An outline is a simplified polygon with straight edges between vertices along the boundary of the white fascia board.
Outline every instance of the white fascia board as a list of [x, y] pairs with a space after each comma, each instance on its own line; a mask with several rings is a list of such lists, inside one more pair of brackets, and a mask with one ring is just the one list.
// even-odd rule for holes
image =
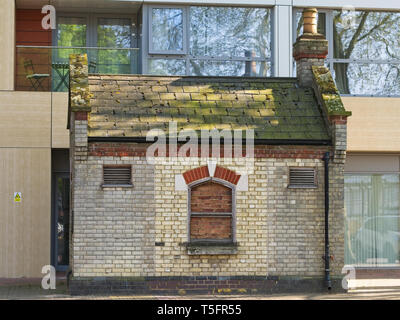
[[365, 9], [388, 10], [400, 10], [400, 0], [387, 0], [383, 1], [371, 0], [292, 0], [294, 7], [307, 7], [330, 8], [339, 8], [352, 6], [357, 9]]
[[117, 0], [120, 1], [126, 1], [146, 3], [150, 4], [154, 3], [163, 4], [187, 4], [220, 5], [264, 6], [284, 5], [298, 7], [308, 7], [331, 8], [339, 8], [351, 6], [361, 9], [391, 10], [400, 10], [400, 0], [387, 0], [383, 1], [371, 0], [145, 0], [141, 1], [129, 0]]
[[174, 4], [183, 5], [222, 5], [243, 6], [256, 6], [261, 7], [274, 6], [278, 2], [284, 1], [285, 2], [290, 2], [293, 0], [145, 0], [141, 3], [148, 4], [161, 4], [170, 5]]
[[[387, 0], [383, 1], [373, 0], [103, 0], [98, 3], [125, 3], [130, 3], [138, 5], [141, 4], [160, 4], [171, 5], [175, 4], [182, 5], [193, 5], [197, 4], [202, 5], [223, 5], [246, 6], [258, 6], [263, 7], [268, 6], [283, 5], [299, 7], [338, 8], [352, 6], [356, 8], [363, 9], [390, 10], [400, 10], [400, 0]], [[35, 8], [39, 4], [44, 4], [48, 2], [47, 0], [17, 0], [17, 5], [22, 5], [35, 2]], [[67, 1], [67, 0], [59, 0], [55, 4], [62, 2], [67, 3]], [[68, 2], [74, 3], [70, 0], [68, 0]], [[97, 0], [93, 0], [94, 3]]]

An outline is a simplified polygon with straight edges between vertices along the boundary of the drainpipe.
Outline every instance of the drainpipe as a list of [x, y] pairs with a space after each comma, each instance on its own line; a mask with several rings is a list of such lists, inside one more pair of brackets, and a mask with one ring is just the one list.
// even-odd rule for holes
[[325, 168], [325, 184], [324, 182], [325, 188], [325, 258], [325, 282], [328, 290], [332, 289], [331, 288], [330, 271], [330, 263], [329, 258], [330, 260], [329, 245], [329, 165], [330, 153], [326, 152], [323, 157]]

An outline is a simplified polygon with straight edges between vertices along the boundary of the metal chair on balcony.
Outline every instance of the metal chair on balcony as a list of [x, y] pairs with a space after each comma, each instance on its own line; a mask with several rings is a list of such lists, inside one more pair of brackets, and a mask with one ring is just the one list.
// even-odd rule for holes
[[44, 79], [48, 78], [51, 76], [49, 74], [45, 74], [35, 73], [35, 72], [32, 60], [25, 60], [24, 64], [24, 68], [26, 73], [26, 79], [30, 80], [31, 84], [35, 91], [38, 91], [38, 89], [45, 91], [45, 88], [44, 88], [42, 83]]
[[88, 68], [89, 73], [97, 73], [97, 62], [94, 60], [90, 61], [89, 64]]

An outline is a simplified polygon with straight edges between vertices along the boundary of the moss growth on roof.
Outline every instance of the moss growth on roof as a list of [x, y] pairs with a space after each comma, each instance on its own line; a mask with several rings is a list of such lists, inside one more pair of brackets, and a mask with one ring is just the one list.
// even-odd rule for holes
[[334, 116], [338, 115], [343, 116], [350, 116], [351, 112], [345, 110], [340, 94], [333, 79], [332, 75], [329, 69], [325, 67], [313, 66], [312, 70], [314, 77], [314, 85], [317, 92], [318, 92], [320, 101], [326, 111], [328, 116]]
[[228, 77], [164, 77], [133, 75], [89, 75], [89, 89], [93, 95], [91, 102], [91, 111], [89, 115], [89, 137], [145, 137], [151, 129], [162, 129], [168, 135], [169, 122], [176, 121], [178, 130], [191, 130], [195, 131], [217, 129], [240, 130], [253, 129], [255, 139], [278, 140], [329, 140], [329, 134], [312, 88], [299, 88], [296, 79], [279, 79]]

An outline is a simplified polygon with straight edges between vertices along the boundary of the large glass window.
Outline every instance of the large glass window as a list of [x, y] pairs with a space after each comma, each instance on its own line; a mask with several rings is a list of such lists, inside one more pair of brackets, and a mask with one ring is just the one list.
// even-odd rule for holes
[[116, 74], [130, 74], [136, 72], [137, 62], [136, 63], [137, 52], [133, 47], [133, 35], [136, 31], [132, 29], [134, 25], [131, 18], [120, 18], [89, 14], [80, 17], [67, 15], [58, 17], [57, 22], [57, 28], [54, 39], [54, 44], [57, 48], [53, 49], [52, 60], [52, 79], [54, 91], [67, 91], [68, 83], [68, 61], [70, 53], [87, 53], [89, 62], [89, 72], [93, 73]]
[[87, 41], [86, 37], [87, 33], [87, 24], [85, 18], [73, 17], [59, 17], [57, 23], [58, 21], [57, 34], [57, 45], [63, 47], [85, 47]]
[[345, 176], [345, 264], [349, 264], [361, 266], [379, 266], [400, 265], [400, 208], [399, 204], [400, 186], [399, 174], [350, 174]]
[[176, 59], [156, 58], [152, 58], [148, 60], [149, 66], [149, 71], [150, 69], [152, 74], [163, 75], [177, 75], [181, 76], [186, 74], [186, 61], [183, 59]]
[[150, 46], [150, 53], [175, 53], [184, 51], [184, 10], [181, 8], [151, 8], [151, 23]]
[[[68, 76], [69, 68], [68, 63], [70, 54], [81, 54], [86, 52], [87, 40], [87, 31], [88, 33], [87, 19], [82, 17], [59, 17], [57, 20], [57, 27], [55, 41], [55, 45], [63, 49], [54, 49], [52, 53], [52, 62], [51, 66], [52, 78], [52, 91], [67, 91], [68, 85]], [[69, 47], [72, 49], [67, 49]]]
[[388, 12], [348, 11], [333, 11], [333, 68], [335, 72], [336, 80], [339, 89], [342, 93], [349, 94], [382, 95], [400, 95], [400, 45], [399, 41], [400, 33], [400, 14]]
[[[318, 16], [318, 31], [326, 36], [330, 44], [330, 48], [327, 62], [335, 78], [339, 91], [343, 94], [375, 96], [400, 96], [400, 41], [400, 13], [390, 12], [384, 12], [337, 10], [327, 11], [321, 10]], [[301, 9], [295, 13], [295, 35], [299, 36], [301, 32]]]
[[95, 50], [92, 54], [92, 56], [96, 55], [97, 65], [97, 70], [99, 73], [114, 74], [127, 74], [131, 73], [131, 50], [120, 50], [123, 49], [127, 49], [131, 48], [131, 37], [132, 39], [131, 23], [130, 19], [104, 18], [99, 18], [97, 26], [97, 47], [104, 48], [116, 48], [112, 49]]
[[[196, 75], [227, 76], [269, 76], [271, 72], [271, 41], [270, 10], [265, 8], [202, 7], [197, 6], [193, 7], [171, 8], [150, 8], [150, 29], [148, 74], [177, 74]], [[167, 64], [166, 60], [185, 62], [184, 68], [173, 68], [173, 62]], [[169, 54], [159, 56], [164, 52]], [[162, 70], [163, 65], [166, 69]]]

